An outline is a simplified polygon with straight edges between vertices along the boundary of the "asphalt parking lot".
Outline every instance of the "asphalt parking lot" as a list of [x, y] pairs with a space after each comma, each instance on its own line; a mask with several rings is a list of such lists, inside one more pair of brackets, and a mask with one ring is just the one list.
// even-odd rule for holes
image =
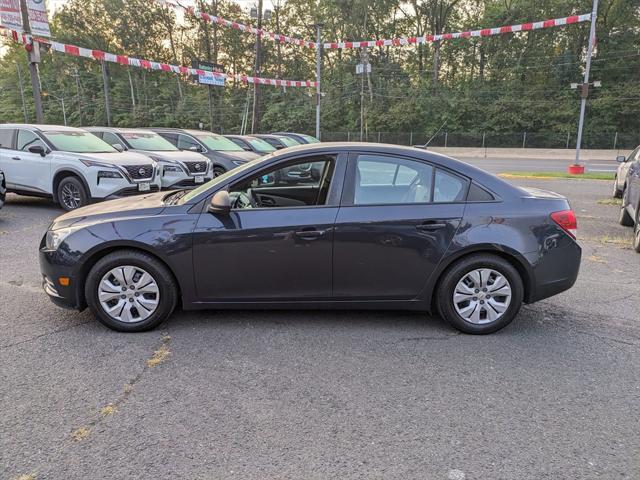
[[562, 295], [526, 307], [508, 328], [486, 337], [462, 336], [438, 319], [408, 312], [178, 312], [158, 330], [142, 334], [120, 334], [102, 327], [88, 314], [57, 309], [41, 291], [37, 254], [38, 243], [50, 221], [62, 212], [45, 200], [9, 195], [0, 220], [0, 478], [54, 479], [137, 478], [241, 479], [408, 478], [433, 479], [533, 479], [640, 478], [640, 256], [631, 249], [631, 230], [617, 225], [618, 206], [612, 203], [610, 182], [581, 180], [517, 180], [520, 184], [553, 190], [568, 196], [578, 216], [583, 262], [577, 286]]

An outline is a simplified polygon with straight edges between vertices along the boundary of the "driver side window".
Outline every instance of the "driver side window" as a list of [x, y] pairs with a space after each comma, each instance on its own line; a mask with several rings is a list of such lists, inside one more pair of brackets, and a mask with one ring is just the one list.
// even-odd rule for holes
[[47, 148], [43, 141], [34, 133], [28, 130], [18, 130], [17, 143], [17, 150], [28, 151], [29, 147], [36, 146], [40, 146], [46, 150]]
[[335, 157], [316, 157], [261, 172], [255, 176], [231, 187], [230, 194], [233, 209], [261, 208], [286, 208], [325, 205], [328, 194], [335, 163]]

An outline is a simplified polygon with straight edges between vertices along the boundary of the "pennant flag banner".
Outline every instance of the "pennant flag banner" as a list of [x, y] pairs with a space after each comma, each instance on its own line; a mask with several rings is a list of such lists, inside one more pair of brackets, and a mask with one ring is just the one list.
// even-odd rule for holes
[[218, 16], [203, 12], [191, 7], [186, 7], [173, 0], [157, 0], [157, 3], [170, 8], [182, 10], [209, 23], [227, 27], [263, 37], [267, 37], [279, 42], [286, 43], [312, 48], [316, 48], [317, 44], [316, 42], [296, 38], [256, 28], [252, 26], [242, 24], [238, 22], [227, 20]]
[[329, 49], [341, 49], [371, 47], [382, 46], [394, 46], [430, 43], [445, 40], [475, 37], [482, 37], [527, 31], [549, 28], [590, 21], [591, 19], [591, 13], [578, 15], [541, 21], [508, 26], [496, 27], [477, 30], [435, 35], [429, 35], [418, 37], [411, 37], [362, 41], [348, 42], [343, 41], [337, 42], [324, 43], [322, 48]]
[[122, 65], [181, 74], [233, 79], [246, 83], [276, 86], [316, 88], [316, 81], [304, 81], [275, 79], [256, 77], [238, 74], [228, 74], [208, 71], [163, 63], [100, 51], [43, 39], [30, 37], [14, 30], [0, 29], [0, 34], [15, 41], [28, 45], [34, 41], [49, 45], [53, 51], [84, 58], [115, 63]]

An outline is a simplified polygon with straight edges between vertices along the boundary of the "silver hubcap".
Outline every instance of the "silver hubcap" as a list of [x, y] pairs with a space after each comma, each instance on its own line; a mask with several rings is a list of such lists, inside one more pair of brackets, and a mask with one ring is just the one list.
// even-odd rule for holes
[[120, 266], [109, 271], [102, 278], [98, 287], [98, 298], [105, 313], [115, 320], [122, 322], [131, 323], [143, 321], [153, 314], [159, 305], [160, 295], [157, 283], [153, 277], [142, 268], [133, 266]]
[[68, 183], [63, 186], [61, 191], [62, 201], [66, 207], [70, 209], [74, 209], [79, 207], [81, 203], [81, 197], [79, 189], [75, 185]]
[[496, 321], [503, 316], [510, 303], [512, 295], [510, 284], [500, 272], [492, 269], [476, 269], [465, 274], [456, 286], [453, 296], [453, 304], [458, 314], [467, 322], [480, 325]]

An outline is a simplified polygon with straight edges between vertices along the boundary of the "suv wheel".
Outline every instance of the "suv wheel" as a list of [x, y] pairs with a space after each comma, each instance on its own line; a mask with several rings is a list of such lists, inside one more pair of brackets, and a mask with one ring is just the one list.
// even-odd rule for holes
[[629, 227], [634, 225], [634, 222], [626, 207], [627, 203], [628, 189], [625, 189], [623, 196], [621, 208], [619, 216], [619, 224], [623, 226]]
[[215, 178], [225, 173], [226, 173], [226, 169], [224, 167], [218, 166], [214, 166], [213, 169], [213, 178]]
[[152, 329], [167, 319], [173, 311], [177, 302], [177, 288], [171, 272], [158, 260], [142, 252], [127, 250], [120, 250], [107, 255], [98, 261], [89, 272], [85, 285], [85, 296], [90, 310], [99, 321], [111, 329], [124, 332], [139, 332]]
[[522, 280], [516, 269], [506, 260], [490, 254], [480, 254], [467, 257], [457, 262], [447, 270], [436, 293], [438, 309], [442, 317], [455, 328], [465, 333], [476, 334], [485, 334], [492, 333], [503, 328], [513, 320], [521, 308], [524, 292]]
[[57, 199], [63, 209], [69, 211], [82, 207], [88, 204], [88, 195], [84, 186], [80, 180], [77, 177], [69, 176], [62, 179], [59, 184], [57, 190]]
[[640, 253], [640, 206], [635, 210], [637, 210], [636, 214], [636, 218], [634, 232], [634, 239], [633, 246], [635, 251], [639, 253]]

